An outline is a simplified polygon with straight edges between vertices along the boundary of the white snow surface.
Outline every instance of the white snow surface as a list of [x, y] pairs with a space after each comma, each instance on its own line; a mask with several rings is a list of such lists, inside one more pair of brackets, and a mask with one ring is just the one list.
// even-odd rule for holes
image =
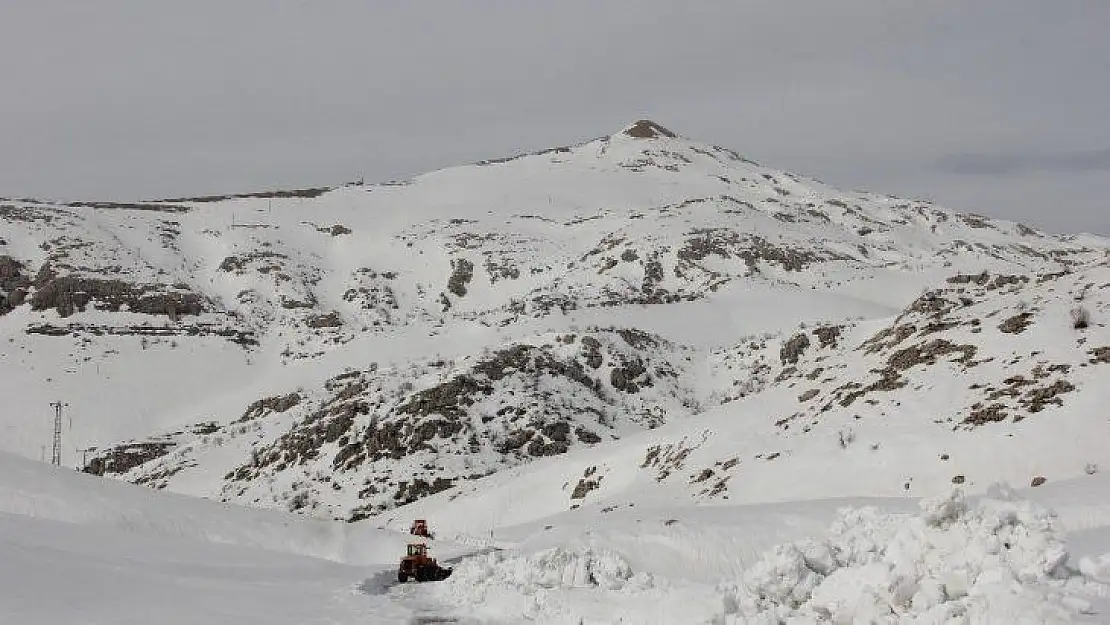
[[[1101, 623], [1110, 618], [1107, 572], [1110, 568], [1110, 481], [1102, 473], [1020, 493], [997, 487], [982, 498], [951, 497], [923, 501], [913, 514], [914, 500], [819, 500], [789, 504], [690, 506], [683, 505], [629, 506], [607, 512], [587, 507], [511, 527], [494, 528], [492, 536], [452, 533], [448, 511], [430, 519], [440, 537], [430, 542], [434, 555], [455, 567], [453, 576], [441, 583], [395, 585], [395, 562], [409, 536], [368, 522], [346, 524], [177, 496], [88, 476], [7, 455], [0, 459], [0, 622], [35, 624], [74, 623], [368, 623], [460, 622], [469, 623]], [[1071, 549], [1064, 528], [1070, 519], [1081, 525], [1079, 550]], [[1065, 512], [1059, 518], [1036, 502], [1041, 493]]]

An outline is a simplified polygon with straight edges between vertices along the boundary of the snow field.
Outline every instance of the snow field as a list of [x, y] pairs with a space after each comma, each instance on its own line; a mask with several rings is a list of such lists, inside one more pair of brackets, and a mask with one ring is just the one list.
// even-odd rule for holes
[[[980, 500], [954, 496], [924, 501], [918, 513], [907, 512], [912, 500], [834, 500], [765, 505], [625, 507], [605, 513], [592, 506], [543, 518], [523, 526], [496, 528], [495, 539], [459, 534], [459, 541], [431, 541], [433, 555], [456, 570], [445, 583], [393, 586], [396, 560], [410, 536], [363, 523], [341, 524], [199, 500], [106, 481], [4, 455], [0, 483], [0, 622], [40, 625], [74, 622], [242, 623], [244, 618], [280, 623], [410, 623], [417, 618], [473, 623], [1101, 623], [1110, 615], [1110, 518], [1106, 514], [1106, 476], [1101, 474], [1028, 491], [1033, 498], [1061, 507], [1061, 516], [999, 487]], [[436, 514], [430, 522], [442, 536], [453, 536], [446, 518]], [[1064, 529], [1074, 521], [1078, 548], [1069, 551]], [[475, 555], [493, 543], [505, 549]], [[833, 521], [822, 538], [820, 526]]]
[[[307, 518], [279, 511], [249, 508], [147, 489], [53, 467], [0, 452], [0, 514], [104, 530], [115, 530], [131, 535], [152, 536], [174, 541], [195, 541], [302, 556], [346, 564], [366, 566], [394, 566], [409, 539], [407, 532], [381, 529], [369, 523], [347, 524]], [[435, 546], [437, 556], [451, 557], [476, 552], [475, 548], [440, 539]]]

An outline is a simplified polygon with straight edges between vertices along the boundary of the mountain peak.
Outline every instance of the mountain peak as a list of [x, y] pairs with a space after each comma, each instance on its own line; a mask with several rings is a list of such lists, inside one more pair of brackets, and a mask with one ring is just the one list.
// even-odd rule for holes
[[661, 137], [674, 138], [678, 135], [659, 124], [653, 121], [645, 119], [641, 119], [626, 127], [622, 133], [628, 136], [639, 139], [649, 139]]

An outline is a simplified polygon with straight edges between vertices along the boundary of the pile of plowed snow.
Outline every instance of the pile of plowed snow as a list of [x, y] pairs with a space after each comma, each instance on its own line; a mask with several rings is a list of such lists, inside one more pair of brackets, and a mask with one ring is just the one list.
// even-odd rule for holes
[[434, 590], [439, 598], [474, 617], [559, 623], [600, 622], [745, 624], [752, 625], [869, 623], [876, 624], [1005, 624], [1106, 623], [1110, 592], [1110, 554], [1069, 560], [1064, 531], [1055, 514], [1029, 501], [1019, 499], [1007, 487], [995, 486], [984, 498], [968, 499], [957, 491], [946, 497], [920, 502], [920, 513], [889, 513], [870, 506], [841, 510], [825, 537], [776, 546], [738, 577], [714, 585], [689, 580], [689, 571], [675, 569], [673, 558], [654, 561], [648, 545], [636, 557], [636, 568], [618, 551], [597, 545], [563, 546], [529, 554], [494, 552], [462, 560], [451, 579]]
[[595, 588], [612, 591], [645, 589], [654, 586], [654, 577], [645, 573], [634, 573], [628, 562], [615, 551], [590, 547], [556, 547], [525, 556], [504, 552], [493, 552], [466, 559], [456, 568], [450, 580], [453, 585], [464, 587], [471, 593], [480, 588], [513, 587], [522, 589]]
[[608, 623], [626, 622], [645, 623], [690, 623], [688, 605], [701, 606], [698, 621], [711, 617], [719, 604], [713, 587], [673, 584], [644, 572], [635, 572], [624, 557], [612, 550], [588, 546], [549, 548], [529, 555], [502, 552], [494, 552], [466, 559], [457, 566], [452, 577], [434, 589], [440, 600], [453, 606], [453, 615], [472, 617], [484, 622], [539, 622], [551, 624]]
[[1005, 487], [995, 487], [988, 496], [971, 506], [959, 492], [945, 498], [922, 501], [920, 515], [884, 514], [871, 507], [843, 511], [825, 540], [807, 540], [774, 548], [738, 582], [720, 586], [725, 595], [726, 623], [982, 623], [1033, 624], [1089, 622], [1090, 604], [1084, 597], [1106, 595], [1105, 581], [1110, 568], [1107, 557], [1081, 560], [1077, 570], [1069, 567], [1063, 534], [1054, 514], [1017, 498]]
[[1106, 584], [1110, 585], [1110, 554], [1104, 554], [1096, 558], [1082, 558], [1079, 562], [1079, 569], [1080, 573], [1089, 579], [1102, 584]]

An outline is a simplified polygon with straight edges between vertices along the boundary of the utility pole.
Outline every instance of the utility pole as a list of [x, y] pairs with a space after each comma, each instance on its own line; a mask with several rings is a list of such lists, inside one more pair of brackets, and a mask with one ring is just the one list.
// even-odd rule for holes
[[59, 400], [50, 404], [55, 410], [53, 442], [52, 464], [55, 466], [61, 466], [62, 444], [62, 413], [63, 407], [69, 406]]

